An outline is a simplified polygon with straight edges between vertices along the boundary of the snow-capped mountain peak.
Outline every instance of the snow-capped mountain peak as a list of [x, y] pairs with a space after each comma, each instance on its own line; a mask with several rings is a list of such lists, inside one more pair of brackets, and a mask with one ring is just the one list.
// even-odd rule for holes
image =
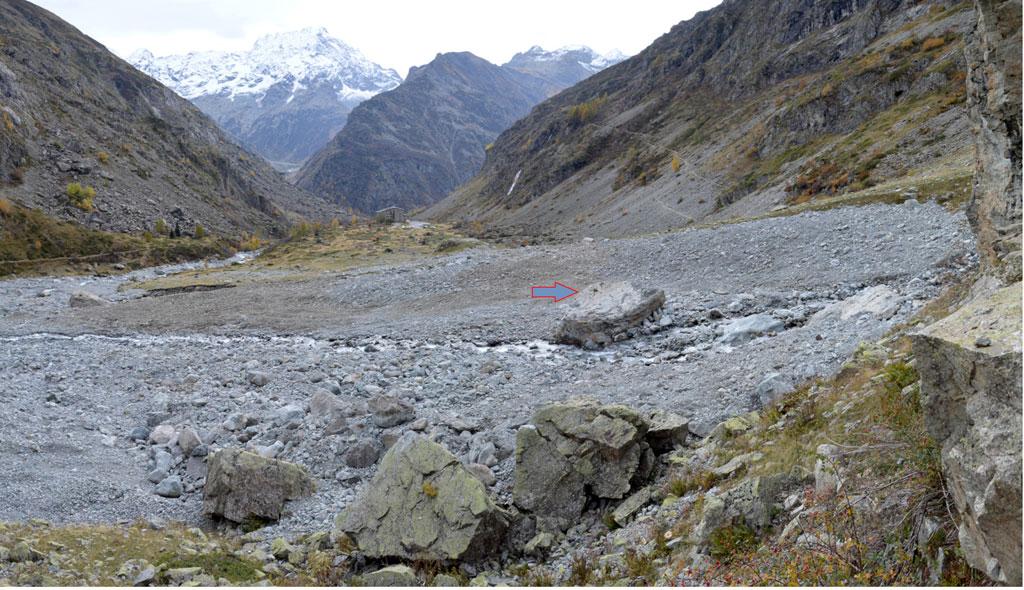
[[584, 45], [567, 45], [554, 50], [545, 50], [542, 46], [534, 45], [526, 51], [515, 55], [508, 65], [522, 67], [529, 63], [538, 64], [546, 62], [574, 62], [593, 73], [599, 71], [624, 60], [627, 56], [616, 49], [603, 55]]
[[263, 95], [276, 84], [289, 81], [298, 87], [308, 87], [316, 81], [330, 81], [337, 86], [339, 100], [355, 99], [362, 100], [398, 85], [402, 80], [397, 73], [371, 62], [357, 50], [330, 35], [324, 28], [308, 28], [297, 31], [269, 34], [259, 38], [250, 50], [242, 52], [227, 52], [211, 51], [156, 57], [146, 49], [135, 52], [128, 60], [135, 66], [161, 81], [188, 99], [215, 95], [233, 97], [240, 95]]
[[197, 105], [244, 145], [262, 155], [283, 170], [291, 170], [327, 142], [345, 123], [348, 113], [359, 103], [379, 93], [397, 87], [402, 81], [398, 73], [370, 61], [361, 52], [331, 35], [322, 27], [263, 35], [246, 51], [234, 52], [208, 51], [166, 56], [154, 56], [150, 51], [140, 50], [128, 57], [131, 63]]

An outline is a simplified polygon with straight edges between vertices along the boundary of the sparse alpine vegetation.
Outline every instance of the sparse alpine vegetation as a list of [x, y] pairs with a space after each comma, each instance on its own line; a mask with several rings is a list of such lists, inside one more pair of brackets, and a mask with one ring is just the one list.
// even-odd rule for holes
[[282, 236], [296, 213], [314, 218], [323, 214], [323, 204], [293, 187], [261, 159], [252, 157], [230, 140], [207, 116], [163, 85], [135, 69], [51, 13], [24, 0], [0, 2], [0, 96], [0, 184], [4, 197], [63, 221], [75, 221], [99, 230], [139, 233], [150, 229], [155, 218], [173, 219], [191, 228], [196, 222], [221, 235], [235, 235], [245, 231]]
[[[967, 2], [883, 3], [846, 3], [836, 19], [817, 16], [811, 0], [774, 0], [768, 3], [740, 2], [716, 7], [680, 24], [641, 53], [544, 102], [496, 139], [480, 174], [426, 213], [437, 220], [479, 219], [489, 226], [489, 235], [577, 236], [594, 235], [616, 236], [677, 228], [708, 221], [761, 214], [777, 208], [859, 193], [880, 184], [896, 185], [905, 192], [917, 190], [920, 179], [951, 170], [968, 177], [971, 166], [969, 125], [966, 120], [964, 37], [973, 22], [973, 11]], [[796, 28], [775, 27], [762, 17], [767, 13], [802, 24]], [[878, 16], [878, 26], [864, 27], [869, 13]]]
[[[135, 268], [205, 258], [230, 256], [240, 246], [227, 240], [206, 235], [173, 239], [163, 236], [159, 238], [89, 229], [75, 223], [58, 221], [39, 211], [19, 206], [6, 199], [0, 200], [0, 276], [50, 274], [54, 273], [112, 271], [115, 266]], [[90, 204], [89, 191], [80, 187], [73, 190], [68, 191], [85, 198], [84, 204]]]

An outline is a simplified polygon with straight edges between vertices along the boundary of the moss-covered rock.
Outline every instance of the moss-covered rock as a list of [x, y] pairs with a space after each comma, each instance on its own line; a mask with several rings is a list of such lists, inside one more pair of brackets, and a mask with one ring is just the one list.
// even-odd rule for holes
[[654, 454], [645, 439], [649, 425], [644, 418], [629, 408], [615, 405], [603, 406], [594, 400], [575, 399], [542, 407], [533, 417], [532, 425], [520, 428], [517, 437], [515, 481], [513, 495], [516, 506], [537, 516], [538, 528], [566, 530], [579, 516], [589, 495], [606, 499], [622, 499], [631, 491], [634, 481], [646, 480], [653, 468]]
[[405, 434], [385, 455], [375, 476], [358, 499], [339, 515], [336, 521], [337, 529], [353, 539], [361, 552], [370, 557], [416, 559], [436, 561], [477, 559], [491, 554], [502, 545], [508, 525], [508, 517], [490, 498], [484, 485], [442, 446], [420, 435], [411, 432]]
[[222, 517], [237, 523], [244, 523], [256, 520], [279, 520], [285, 502], [310, 495], [314, 489], [314, 483], [304, 468], [288, 462], [264, 457], [238, 449], [223, 449], [209, 458], [209, 469], [204, 491], [203, 510], [208, 515]]

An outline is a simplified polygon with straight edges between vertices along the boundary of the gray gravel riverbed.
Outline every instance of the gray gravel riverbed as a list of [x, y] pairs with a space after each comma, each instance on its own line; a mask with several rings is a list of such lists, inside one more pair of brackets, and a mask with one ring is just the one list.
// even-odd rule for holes
[[[515, 432], [542, 403], [581, 394], [642, 408], [664, 408], [689, 416], [699, 429], [751, 407], [758, 384], [774, 373], [792, 384], [835, 371], [861, 341], [876, 338], [938, 293], [945, 282], [975, 265], [973, 241], [964, 218], [935, 204], [849, 208], [641, 238], [510, 249], [480, 248], [448, 256], [300, 281], [267, 282], [212, 291], [143, 298], [123, 277], [14, 279], [0, 283], [0, 521], [40, 518], [58, 522], [109, 522], [159, 516], [200, 524], [204, 461], [172, 449], [168, 474], [181, 476], [185, 491], [179, 499], [156, 496], [151, 480], [153, 446], [130, 438], [163, 423], [193, 428], [207, 447], [245, 446], [307, 466], [319, 483], [315, 496], [290, 505], [289, 512], [268, 534], [324, 529], [374, 472], [366, 463], [410, 427], [435, 436], [464, 459], [489, 465], [497, 477], [496, 492], [507, 499]], [[659, 331], [589, 353], [546, 342], [572, 300], [557, 304], [529, 299], [529, 286], [556, 280], [580, 288], [599, 280], [623, 280], [664, 289], [668, 300]], [[416, 415], [396, 427], [378, 428], [371, 419], [367, 403], [381, 394], [407, 400]], [[739, 318], [761, 316], [783, 326], [773, 337], [722, 339]], [[116, 300], [112, 306], [68, 308], [68, 295], [79, 288]], [[345, 407], [346, 421], [333, 424], [312, 401], [319, 392]]]

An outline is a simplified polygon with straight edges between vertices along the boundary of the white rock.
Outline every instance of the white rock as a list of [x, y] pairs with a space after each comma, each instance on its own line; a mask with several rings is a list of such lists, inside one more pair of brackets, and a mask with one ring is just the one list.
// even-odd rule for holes
[[166, 424], [161, 424], [152, 430], [149, 436], [149, 443], [157, 445], [168, 445], [174, 438], [176, 433], [174, 427]]
[[786, 326], [783, 322], [767, 314], [757, 314], [731, 320], [723, 326], [723, 332], [720, 342], [725, 345], [734, 346], [745, 343], [758, 337], [769, 334], [775, 334], [783, 331]]

